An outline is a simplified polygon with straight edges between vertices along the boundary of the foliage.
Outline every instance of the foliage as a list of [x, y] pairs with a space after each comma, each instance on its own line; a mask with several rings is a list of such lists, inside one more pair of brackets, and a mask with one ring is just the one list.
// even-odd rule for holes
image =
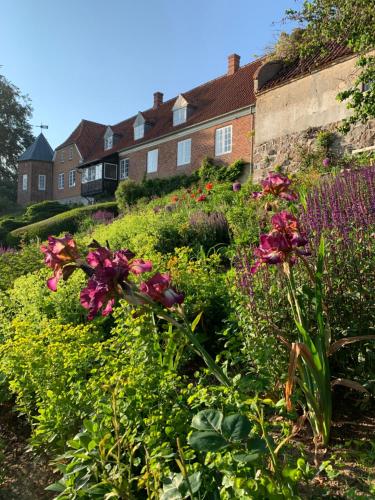
[[140, 184], [131, 180], [127, 180], [120, 182], [115, 194], [118, 205], [121, 211], [125, 211], [130, 206], [134, 204], [142, 198], [150, 199], [154, 197], [162, 196], [182, 187], [188, 187], [197, 181], [196, 173], [189, 176], [183, 175], [172, 176], [167, 178], [144, 179]]
[[7, 238], [9, 232], [13, 230], [51, 217], [66, 211], [72, 208], [67, 205], [62, 204], [56, 201], [46, 201], [31, 205], [27, 207], [23, 214], [16, 216], [3, 217], [0, 221], [0, 242], [6, 243], [12, 241], [11, 238]]
[[73, 209], [38, 222], [24, 226], [11, 232], [8, 238], [9, 243], [17, 244], [21, 241], [31, 241], [37, 239], [45, 239], [49, 234], [53, 233], [58, 234], [62, 232], [70, 232], [74, 233], [78, 228], [80, 223], [84, 218], [100, 209], [103, 210], [113, 211], [116, 215], [117, 211], [117, 204], [114, 202], [107, 202], [105, 203], [90, 205]]
[[38, 245], [31, 244], [29, 245], [22, 245], [18, 251], [10, 251], [0, 252], [0, 291], [11, 288], [15, 280], [19, 277], [25, 274], [25, 272], [32, 272], [41, 268], [43, 264]]
[[[343, 121], [342, 131], [347, 132], [353, 124], [360, 122], [364, 123], [375, 116], [375, 56], [370, 53], [375, 48], [375, 36], [373, 27], [375, 23], [374, 5], [372, 0], [305, 0], [299, 10], [287, 10], [287, 16], [290, 20], [297, 21], [304, 27], [302, 39], [298, 41], [299, 50], [302, 57], [317, 51], [323, 53], [328, 50], [333, 41], [341, 45], [347, 45], [358, 57], [357, 65], [359, 69], [359, 75], [349, 89], [342, 92], [338, 95], [338, 99], [347, 103], [347, 107], [353, 110], [351, 116]], [[367, 86], [365, 92], [363, 86]]]
[[0, 187], [0, 212], [9, 209], [9, 203], [14, 203], [16, 199], [17, 180], [17, 160], [20, 155], [33, 141], [33, 136], [31, 126], [29, 120], [32, 114], [32, 110], [28, 96], [22, 95], [20, 89], [13, 84], [2, 75], [0, 75]]
[[204, 182], [212, 181], [221, 182], [233, 182], [238, 179], [241, 175], [243, 171], [245, 163], [242, 159], [237, 160], [230, 165], [216, 164], [212, 159], [207, 157], [208, 158], [203, 159], [200, 167], [198, 171], [198, 175], [200, 179]]

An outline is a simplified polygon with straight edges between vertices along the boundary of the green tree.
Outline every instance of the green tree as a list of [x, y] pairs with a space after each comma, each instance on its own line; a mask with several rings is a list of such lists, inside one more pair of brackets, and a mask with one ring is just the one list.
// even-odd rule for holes
[[32, 114], [32, 109], [29, 97], [21, 94], [20, 89], [7, 80], [3, 75], [0, 75], [0, 212], [9, 206], [9, 202], [14, 202], [16, 198], [17, 184], [17, 160], [20, 155], [34, 140], [31, 127], [29, 120]]
[[303, 35], [298, 41], [300, 57], [319, 51], [324, 53], [328, 43], [334, 41], [338, 43], [347, 45], [353, 52], [359, 56], [357, 64], [360, 69], [359, 75], [349, 89], [338, 94], [338, 100], [346, 102], [348, 108], [353, 110], [352, 116], [344, 120], [341, 128], [345, 133], [349, 130], [352, 124], [359, 122], [363, 123], [375, 117], [375, 55], [371, 52], [375, 47], [375, 0], [304, 0], [299, 10], [291, 9], [286, 12], [288, 20], [296, 21], [304, 28]]

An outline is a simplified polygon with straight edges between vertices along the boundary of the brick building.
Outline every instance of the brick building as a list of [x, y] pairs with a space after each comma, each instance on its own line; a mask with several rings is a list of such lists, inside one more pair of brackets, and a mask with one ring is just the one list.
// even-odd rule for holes
[[[154, 92], [152, 107], [114, 125], [106, 125], [83, 120], [64, 143], [57, 147], [53, 156], [53, 166], [49, 179], [49, 194], [51, 198], [66, 203], [91, 200], [96, 194], [113, 194], [119, 181], [128, 178], [139, 182], [145, 177], [149, 178], [191, 173], [199, 167], [203, 158], [209, 156], [219, 163], [228, 164], [240, 158], [249, 166], [252, 158], [255, 100], [253, 85], [253, 77], [261, 61], [256, 61], [240, 67], [240, 56], [233, 54], [228, 57], [227, 74], [164, 102], [162, 92]], [[36, 201], [34, 190], [19, 200], [23, 204]], [[23, 172], [20, 161], [19, 175]]]
[[[50, 198], [66, 203], [91, 201], [100, 194], [112, 195], [121, 179], [132, 179], [139, 182], [144, 178], [165, 177], [181, 174], [189, 174], [198, 168], [203, 158], [210, 157], [217, 163], [228, 164], [238, 159], [243, 159], [256, 180], [277, 165], [298, 168], [298, 145], [313, 147], [316, 134], [320, 129], [335, 130], [338, 123], [350, 113], [345, 104], [336, 102], [336, 94], [353, 84], [358, 69], [355, 56], [345, 47], [332, 43], [326, 54], [295, 61], [289, 65], [263, 58], [242, 66], [238, 54], [229, 55], [226, 74], [166, 101], [161, 92], [154, 92], [152, 106], [113, 126], [82, 120], [66, 141], [55, 150], [52, 164], [51, 153], [43, 159], [37, 158], [36, 151], [47, 142], [43, 136], [20, 157], [18, 195], [19, 203], [24, 204]], [[357, 124], [345, 138], [337, 134], [336, 147], [341, 152], [359, 149], [375, 150], [375, 120], [364, 124]], [[45, 189], [39, 182], [45, 175]]]

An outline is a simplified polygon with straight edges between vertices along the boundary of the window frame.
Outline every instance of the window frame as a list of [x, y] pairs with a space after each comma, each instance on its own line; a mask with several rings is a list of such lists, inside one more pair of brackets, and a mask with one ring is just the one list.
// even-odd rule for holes
[[107, 136], [109, 137], [104, 138], [104, 150], [108, 150], [113, 148], [113, 135]]
[[[103, 164], [102, 177], [103, 179], [112, 180], [117, 180], [118, 173], [117, 170], [117, 165], [116, 163], [104, 162]], [[106, 167], [107, 165], [112, 166], [114, 166], [116, 170], [115, 177], [110, 177], [106, 175]]]
[[[68, 184], [69, 188], [72, 188], [76, 186], [76, 171], [75, 169], [71, 169], [69, 172], [68, 177]], [[73, 177], [73, 182], [71, 182], [71, 178]]]
[[[223, 127], [222, 127], [215, 130], [215, 156], [219, 156], [227, 154], [229, 154], [232, 152], [233, 140], [233, 127], [232, 125], [228, 125]], [[230, 145], [229, 149], [225, 149], [226, 145], [226, 130], [230, 130]], [[220, 143], [219, 140], [219, 132], [221, 134]]]
[[73, 158], [73, 147], [72, 145], [69, 149], [69, 160], [72, 160]]
[[[177, 126], [186, 122], [187, 120], [187, 106], [184, 106], [173, 110], [173, 126]], [[180, 117], [181, 112], [183, 112], [182, 116]]]
[[143, 124], [139, 124], [141, 125], [134, 126], [134, 140], [138, 140], [143, 138], [145, 133], [145, 125]]
[[28, 190], [28, 174], [23, 174], [22, 177], [22, 191], [27, 192]]
[[91, 183], [89, 182], [94, 182], [103, 178], [103, 165], [104, 164], [100, 163], [84, 168], [83, 170], [81, 183], [84, 184]]
[[[38, 191], [46, 191], [46, 174], [38, 174]], [[43, 179], [44, 180], [44, 184], [41, 184], [41, 180]]]
[[[158, 170], [158, 149], [154, 149], [147, 152], [147, 173], [156, 173]], [[150, 165], [151, 161], [152, 160], [155, 165]], [[151, 166], [152, 166], [153, 169], [151, 171]], [[155, 159], [156, 157], [156, 161]]]
[[[190, 137], [189, 139], [185, 139], [177, 143], [177, 165], [178, 167], [187, 165], [191, 163], [191, 150], [192, 140]], [[189, 144], [188, 155], [188, 160], [186, 157], [186, 153], [187, 151], [186, 146], [187, 142]]]
[[58, 190], [63, 190], [65, 186], [65, 179], [64, 172], [58, 174]]
[[65, 151], [63, 150], [61, 150], [60, 155], [60, 163], [64, 163], [65, 161]]
[[[119, 180], [125, 180], [129, 178], [129, 158], [122, 158], [124, 159], [120, 159], [119, 172]], [[122, 176], [122, 167], [124, 167], [123, 169], [125, 173]]]

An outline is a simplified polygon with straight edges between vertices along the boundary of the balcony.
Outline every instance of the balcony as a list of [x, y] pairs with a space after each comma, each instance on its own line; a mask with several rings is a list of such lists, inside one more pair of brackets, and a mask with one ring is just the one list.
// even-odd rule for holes
[[117, 179], [117, 164], [111, 163], [101, 163], [83, 169], [82, 172], [81, 195], [84, 197], [90, 197], [98, 195], [102, 195], [112, 196], [116, 190], [118, 182]]

